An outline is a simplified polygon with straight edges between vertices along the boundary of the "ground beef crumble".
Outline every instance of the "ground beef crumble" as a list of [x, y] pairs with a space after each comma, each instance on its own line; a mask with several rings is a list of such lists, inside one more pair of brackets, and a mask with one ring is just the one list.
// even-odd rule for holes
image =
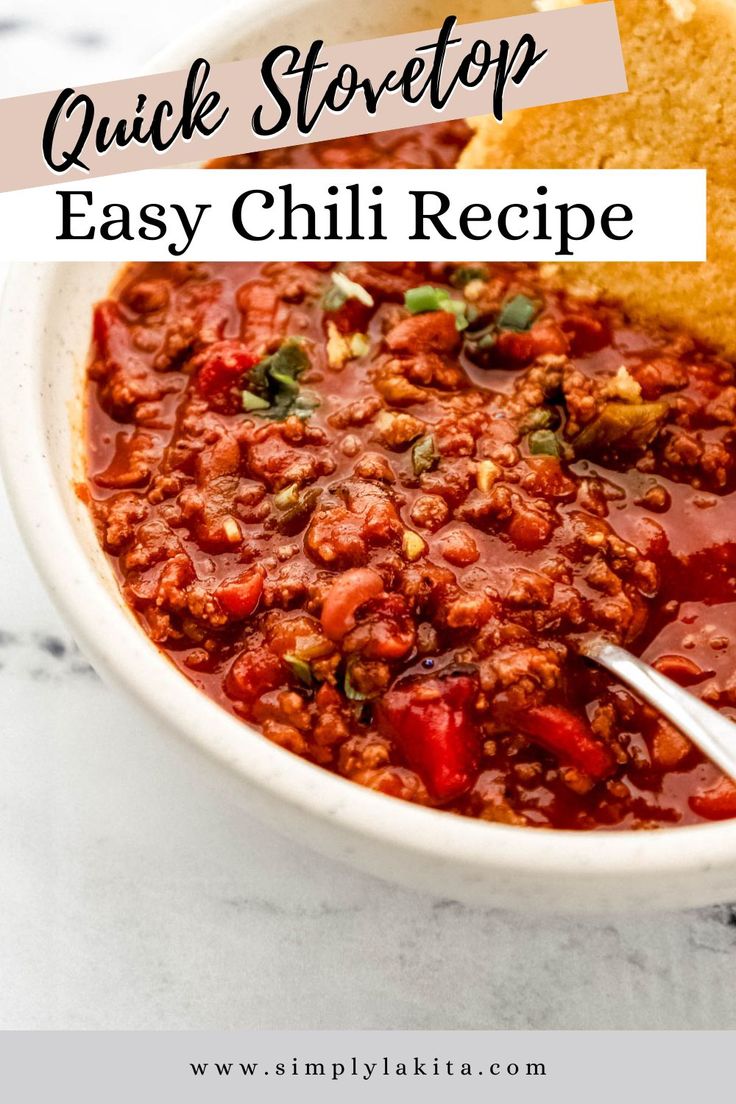
[[[736, 384], [734, 367], [683, 336], [631, 324], [617, 305], [560, 291], [533, 265], [357, 264], [341, 266], [342, 275], [363, 289], [363, 299], [334, 299], [333, 266], [326, 264], [163, 264], [131, 266], [110, 299], [97, 306], [88, 385], [89, 494], [100, 540], [115, 565], [124, 594], [150, 636], [198, 686], [280, 746], [383, 793], [469, 816], [519, 825], [573, 828], [654, 827], [736, 815], [736, 798], [683, 736], [576, 653], [581, 634], [596, 630], [636, 651], [723, 711], [736, 716], [734, 677]], [[404, 294], [424, 286], [442, 291], [437, 308], [412, 313]], [[300, 361], [298, 375], [280, 366], [286, 350]]]

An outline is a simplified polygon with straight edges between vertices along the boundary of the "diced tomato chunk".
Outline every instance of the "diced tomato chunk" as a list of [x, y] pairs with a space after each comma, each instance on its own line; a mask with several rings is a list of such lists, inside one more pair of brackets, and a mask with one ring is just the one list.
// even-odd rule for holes
[[255, 637], [250, 639], [247, 645], [234, 660], [225, 678], [225, 689], [229, 697], [251, 705], [266, 693], [279, 687], [284, 682], [284, 673], [281, 660], [264, 643], [262, 637]]
[[526, 458], [526, 463], [530, 471], [523, 477], [522, 486], [531, 493], [551, 499], [556, 498], [573, 498], [577, 490], [575, 482], [563, 471], [560, 461], [556, 456], [546, 455], [532, 455]]
[[526, 507], [516, 512], [509, 523], [508, 534], [513, 544], [518, 548], [525, 551], [534, 550], [543, 546], [549, 539], [551, 532], [551, 522], [538, 511], [531, 507]]
[[93, 317], [93, 336], [98, 354], [113, 366], [125, 364], [135, 356], [135, 350], [131, 348], [128, 328], [121, 314], [118, 302], [111, 300], [105, 300], [95, 305]]
[[333, 322], [340, 333], [347, 334], [353, 334], [367, 331], [372, 309], [356, 299], [349, 299], [336, 311], [325, 312], [324, 318], [325, 324], [329, 321]]
[[525, 365], [543, 354], [564, 355], [568, 349], [568, 340], [556, 324], [545, 319], [533, 325], [528, 331], [505, 330], [498, 334], [495, 351], [501, 360]]
[[386, 345], [392, 352], [412, 354], [416, 355], [421, 353], [432, 352], [449, 354], [455, 351], [461, 343], [461, 337], [458, 331], [454, 315], [449, 312], [439, 310], [410, 316], [397, 323], [386, 335]]
[[380, 732], [392, 739], [411, 767], [420, 775], [431, 794], [440, 804], [449, 801], [470, 789], [476, 777], [481, 749], [481, 735], [471, 716], [471, 708], [478, 689], [477, 677], [472, 673], [441, 676], [412, 676], [401, 680], [384, 697], [377, 707], [377, 719]]
[[315, 695], [315, 699], [318, 710], [322, 713], [329, 709], [339, 708], [342, 704], [342, 700], [338, 691], [329, 683], [325, 682], [320, 685]]
[[736, 784], [724, 777], [712, 788], [695, 794], [689, 798], [689, 803], [693, 812], [702, 817], [711, 820], [718, 820], [736, 818]]
[[117, 304], [109, 300], [96, 303], [93, 314], [93, 338], [100, 352], [105, 356], [107, 351], [106, 346], [111, 327], [115, 324], [119, 317]]
[[499, 356], [504, 360], [522, 363], [526, 363], [532, 360], [535, 354], [535, 342], [531, 332], [504, 331], [498, 337], [495, 348]]
[[245, 573], [234, 579], [222, 582], [215, 591], [215, 596], [223, 611], [236, 619], [244, 619], [250, 616], [256, 609], [263, 590], [264, 580], [264, 570], [259, 566]]
[[586, 721], [578, 715], [564, 708], [552, 705], [530, 708], [516, 716], [515, 720], [521, 730], [563, 761], [581, 770], [597, 781], [607, 776], [614, 766], [613, 756], [607, 747], [595, 738]]
[[243, 343], [236, 340], [223, 340], [210, 345], [200, 357], [195, 382], [197, 392], [215, 408], [223, 412], [236, 413], [241, 407], [240, 393], [245, 375], [258, 362], [258, 358], [252, 355]]

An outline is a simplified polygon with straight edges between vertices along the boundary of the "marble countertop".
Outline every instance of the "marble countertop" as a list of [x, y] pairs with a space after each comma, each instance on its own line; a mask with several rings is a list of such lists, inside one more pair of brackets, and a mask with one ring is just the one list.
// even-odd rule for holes
[[[211, 790], [131, 706], [102, 684], [76, 648], [33, 572], [0, 488], [0, 886], [0, 1029], [17, 1028], [736, 1028], [736, 906], [646, 917], [532, 918], [418, 897], [326, 861], [253, 822]], [[119, 6], [68, 0], [62, 8], [37, 0], [0, 7], [0, 96], [132, 73], [185, 18], [202, 18], [196, 0], [126, 0], [124, 21]]]

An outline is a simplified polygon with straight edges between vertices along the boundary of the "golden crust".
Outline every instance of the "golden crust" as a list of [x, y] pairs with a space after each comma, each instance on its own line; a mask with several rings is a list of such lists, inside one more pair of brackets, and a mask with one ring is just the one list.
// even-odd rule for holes
[[[682, 326], [736, 356], [736, 0], [615, 0], [630, 87], [627, 94], [529, 109], [509, 116], [502, 126], [490, 119], [475, 120], [476, 133], [461, 157], [460, 167], [545, 168], [675, 168], [704, 167], [708, 169], [709, 261], [702, 264], [648, 263], [566, 264], [561, 271], [570, 279], [592, 280], [611, 296], [622, 300], [632, 313], [652, 315], [669, 324]], [[672, 210], [672, 230], [677, 233], [678, 211]], [[551, 0], [539, 0], [549, 10]]]

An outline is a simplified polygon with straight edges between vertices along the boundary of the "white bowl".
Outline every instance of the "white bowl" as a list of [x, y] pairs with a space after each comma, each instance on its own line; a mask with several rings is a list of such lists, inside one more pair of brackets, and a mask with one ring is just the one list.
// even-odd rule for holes
[[[719, 902], [736, 896], [736, 821], [648, 832], [579, 833], [525, 829], [476, 821], [400, 802], [349, 783], [280, 749], [196, 690], [144, 635], [121, 599], [109, 563], [99, 547], [87, 510], [74, 494], [73, 479], [81, 475], [81, 386], [90, 334], [91, 304], [107, 293], [115, 268], [107, 264], [15, 265], [8, 276], [0, 327], [0, 456], [10, 496], [31, 557], [79, 643], [99, 671], [145, 706], [162, 724], [219, 765], [220, 785], [235, 785], [248, 809], [281, 830], [325, 853], [387, 879], [448, 898], [520, 909], [571, 911], [681, 907]], [[385, 0], [370, 5], [285, 1], [271, 4], [266, 15], [252, 2], [195, 34], [157, 58], [152, 69], [181, 67], [200, 53], [215, 61], [255, 54], [283, 39], [306, 41], [328, 26], [332, 42], [439, 25], [444, 9], [441, 3], [403, 9]], [[474, 19], [526, 7], [498, 0], [497, 10], [486, 1], [459, 5], [458, 16]]]

